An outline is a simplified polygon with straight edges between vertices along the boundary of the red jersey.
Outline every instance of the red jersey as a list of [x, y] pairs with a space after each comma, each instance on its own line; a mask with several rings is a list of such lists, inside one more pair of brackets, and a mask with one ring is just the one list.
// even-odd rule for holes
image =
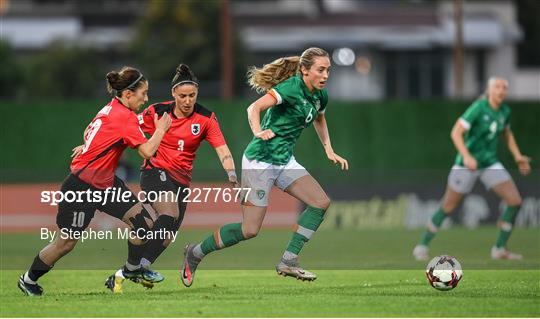
[[71, 172], [87, 183], [97, 188], [102, 189], [113, 186], [114, 182], [114, 173], [117, 167], [119, 159], [126, 147], [135, 148], [141, 144], [145, 143], [147, 140], [139, 125], [136, 113], [126, 107], [115, 97], [105, 106], [101, 109], [85, 130], [83, 151], [77, 156], [73, 160], [70, 167]]
[[167, 171], [171, 177], [181, 184], [188, 186], [191, 181], [193, 162], [196, 156], [196, 152], [203, 140], [208, 141], [211, 146], [215, 148], [226, 144], [225, 140], [218, 124], [215, 114], [197, 103], [195, 104], [193, 113], [187, 117], [179, 118], [174, 115], [175, 101], [168, 101], [170, 102], [157, 103], [150, 106], [139, 116], [139, 122], [142, 128], [145, 133], [153, 134], [155, 130], [154, 121], [154, 114], [161, 116], [166, 112], [171, 116], [172, 122], [170, 127], [164, 136], [162, 141], [158, 148], [156, 153], [149, 161], [145, 161], [144, 167], [156, 167], [161, 168]]

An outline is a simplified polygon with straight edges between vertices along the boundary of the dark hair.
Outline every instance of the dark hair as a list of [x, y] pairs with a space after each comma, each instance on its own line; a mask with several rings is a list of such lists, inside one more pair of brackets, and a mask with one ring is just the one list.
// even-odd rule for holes
[[129, 90], [134, 91], [138, 89], [142, 82], [147, 82], [146, 78], [143, 75], [140, 71], [132, 67], [125, 66], [119, 71], [112, 71], [106, 74], [107, 84], [107, 88], [108, 92], [112, 94], [114, 93], [117, 97], [121, 97], [123, 90]]
[[194, 74], [191, 70], [186, 64], [180, 63], [176, 69], [176, 73], [171, 82], [171, 83], [173, 90], [176, 86], [185, 84], [189, 84], [197, 86], [199, 85], [198, 80]]

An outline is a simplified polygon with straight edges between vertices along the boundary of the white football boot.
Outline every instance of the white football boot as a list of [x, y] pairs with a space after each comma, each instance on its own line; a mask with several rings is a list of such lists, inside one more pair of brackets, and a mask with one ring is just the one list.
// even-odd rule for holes
[[427, 261], [429, 258], [429, 250], [428, 246], [419, 244], [415, 246], [412, 253], [416, 261]]
[[523, 256], [520, 254], [514, 253], [509, 251], [504, 247], [499, 248], [495, 246], [493, 246], [491, 250], [491, 258], [494, 260], [522, 260]]
[[279, 275], [287, 277], [288, 276], [296, 278], [303, 281], [313, 281], [318, 278], [315, 274], [300, 267], [299, 263], [297, 258], [291, 260], [287, 260], [282, 258], [276, 267], [276, 270]]

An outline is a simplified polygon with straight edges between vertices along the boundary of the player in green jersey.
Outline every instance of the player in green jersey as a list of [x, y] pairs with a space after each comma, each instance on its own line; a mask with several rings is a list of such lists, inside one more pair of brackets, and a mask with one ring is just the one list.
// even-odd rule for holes
[[492, 259], [522, 259], [521, 255], [509, 251], [506, 246], [522, 201], [520, 194], [510, 175], [499, 161], [496, 154], [499, 137], [502, 135], [522, 175], [530, 174], [530, 158], [521, 154], [510, 126], [510, 109], [504, 101], [507, 95], [508, 83], [506, 79], [497, 77], [489, 78], [486, 96], [475, 101], [457, 121], [452, 129], [451, 137], [458, 152], [456, 159], [448, 178], [448, 182], [442, 205], [435, 213], [429, 222], [420, 242], [413, 250], [413, 256], [418, 260], [428, 260], [428, 246], [446, 217], [459, 205], [464, 195], [471, 191], [478, 176], [485, 186], [499, 196], [507, 206], [499, 221], [500, 232], [491, 252]]
[[[316, 275], [300, 267], [298, 263], [298, 254], [322, 222], [326, 211], [330, 204], [330, 199], [318, 183], [294, 158], [293, 151], [301, 132], [312, 123], [313, 124], [329, 160], [347, 170], [348, 162], [333, 151], [330, 140], [325, 115], [328, 98], [325, 88], [329, 76], [330, 64], [328, 53], [320, 48], [308, 48], [300, 56], [281, 58], [259, 68], [251, 68], [248, 73], [249, 83], [258, 93], [267, 93], [247, 108], [249, 123], [255, 137], [246, 148], [242, 163], [242, 187], [250, 188], [242, 204], [243, 218], [242, 223], [227, 224], [197, 245], [187, 245], [181, 273], [181, 281], [188, 287], [192, 284], [195, 271], [202, 258], [211, 252], [234, 245], [241, 241], [255, 237], [258, 233], [265, 217], [270, 191], [274, 185], [306, 204], [306, 208], [299, 218], [291, 239], [276, 269], [279, 274], [305, 280], [315, 280]], [[266, 112], [261, 122], [259, 114]]]

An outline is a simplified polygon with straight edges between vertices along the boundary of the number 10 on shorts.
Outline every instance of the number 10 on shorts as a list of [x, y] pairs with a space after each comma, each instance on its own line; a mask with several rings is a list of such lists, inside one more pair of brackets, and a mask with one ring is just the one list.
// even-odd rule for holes
[[84, 223], [85, 216], [85, 212], [73, 212], [73, 221], [71, 226], [74, 227], [83, 227]]

